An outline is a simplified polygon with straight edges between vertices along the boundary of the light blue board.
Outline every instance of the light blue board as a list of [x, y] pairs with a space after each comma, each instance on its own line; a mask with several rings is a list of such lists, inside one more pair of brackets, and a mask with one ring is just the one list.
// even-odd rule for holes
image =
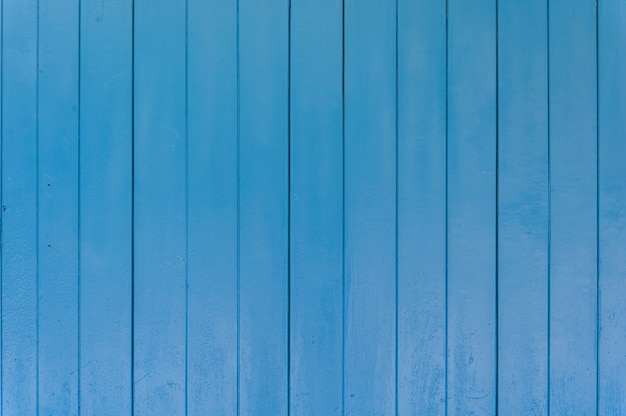
[[134, 415], [184, 415], [186, 408], [186, 323], [187, 216], [186, 147], [187, 143], [186, 114], [186, 14], [185, 1], [139, 0], [134, 3], [134, 280]]
[[462, 0], [450, 0], [448, 6], [448, 269], [448, 415], [495, 414], [496, 396], [496, 149], [496, 5], [495, 0], [481, 0], [470, 3]]
[[626, 238], [626, 162], [626, 70], [626, 3], [616, 0], [600, 0], [599, 5], [598, 55], [599, 59], [598, 75], [599, 145], [599, 270], [600, 276], [598, 289], [600, 305], [598, 320], [600, 326], [598, 352], [599, 382], [598, 414], [626, 414], [626, 406]]
[[550, 413], [590, 415], [596, 413], [597, 397], [596, 387], [597, 341], [596, 335], [597, 233], [597, 187], [596, 46], [595, 0], [578, 0], [574, 1], [554, 0], [549, 3], [549, 56], [550, 144], [551, 237], [550, 246], [550, 354], [549, 358], [550, 378]]
[[343, 298], [343, 129], [342, 2], [335, 0], [299, 0], [292, 2], [291, 15], [290, 74], [291, 154], [290, 231], [291, 275], [290, 372], [290, 409], [292, 415], [342, 415], [342, 399]]
[[547, 415], [548, 399], [548, 265], [549, 223], [548, 110], [547, 9], [545, 0], [531, 0], [522, 2], [514, 0], [500, 0], [498, 6], [498, 238], [498, 413], [514, 415]]
[[398, 203], [398, 397], [398, 414], [444, 416], [446, 408], [446, 161], [446, 137], [446, 1], [423, 2], [412, 0], [399, 0], [398, 5]]
[[287, 0], [239, 0], [239, 159], [238, 163], [239, 181], [239, 331], [239, 415], [272, 415], [287, 414], [288, 405], [288, 245], [289, 105], [289, 54], [289, 5]]
[[78, 401], [80, 372], [79, 343], [80, 280], [78, 259], [80, 211], [78, 207], [79, 187], [79, 5], [77, 0], [62, 2], [51, 0], [39, 0], [39, 17], [38, 152], [38, 268], [38, 346], [39, 350], [38, 399], [39, 414], [78, 415], [79, 409]]
[[37, 221], [37, 61], [37, 2], [33, 0], [20, 2], [3, 1], [2, 14], [2, 171], [2, 327], [2, 380], [1, 411], [2, 415], [19, 414], [35, 414], [37, 410], [37, 364], [38, 360], [37, 339], [37, 242], [38, 238]]
[[382, 0], [365, 1], [347, 0], [345, 4], [345, 188], [344, 224], [345, 229], [344, 346], [344, 414], [390, 415], [396, 412], [396, 296], [397, 292], [396, 257], [396, 9], [394, 3]]
[[188, 4], [188, 123], [189, 130], [188, 177], [188, 219], [189, 279], [187, 389], [188, 415], [236, 415], [237, 409], [237, 91], [237, 3], [230, 0], [211, 1], [191, 0]]
[[619, 414], [626, 411], [625, 263], [624, 256], [625, 145], [624, 85], [626, 8], [618, 0], [492, 0], [462, 1], [220, 0], [3, 1], [0, 8], [1, 184], [1, 414], [272, 415], [316, 415]]
[[129, 414], [131, 410], [132, 330], [131, 326], [132, 290], [132, 19], [132, 2], [124, 0], [103, 3], [96, 0], [88, 0], [81, 3], [80, 48], [80, 284], [80, 413], [84, 415]]

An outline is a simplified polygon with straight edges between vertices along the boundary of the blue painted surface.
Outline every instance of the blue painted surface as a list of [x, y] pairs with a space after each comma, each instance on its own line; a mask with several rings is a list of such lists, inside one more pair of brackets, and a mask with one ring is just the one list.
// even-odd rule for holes
[[[549, 158], [548, 109], [548, 80], [547, 9], [545, 1], [530, 1], [500, 0], [498, 7], [498, 74], [498, 238], [498, 408], [501, 413], [539, 415], [548, 413], [548, 340], [549, 246]], [[528, 31], [528, 24], [535, 29]]]
[[447, 410], [447, 415], [496, 414], [496, 369], [498, 364], [496, 352], [497, 237], [496, 230], [497, 143], [496, 130], [497, 122], [496, 37], [496, 1], [482, 0], [472, 3], [461, 0], [449, 0], [448, 13], [447, 172]]
[[626, 164], [626, 6], [618, 0], [498, 0], [460, 1], [251, 0], [101, 1], [4, 0], [0, 9], [1, 45], [1, 376], [0, 415], [494, 415], [618, 415], [626, 413]]

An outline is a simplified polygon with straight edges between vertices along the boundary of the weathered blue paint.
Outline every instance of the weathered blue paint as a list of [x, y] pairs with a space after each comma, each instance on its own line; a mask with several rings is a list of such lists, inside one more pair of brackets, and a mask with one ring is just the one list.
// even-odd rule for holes
[[626, 166], [624, 162], [626, 153], [626, 79], [623, 75], [626, 67], [626, 4], [613, 0], [607, 0], [599, 2], [598, 19], [598, 173], [598, 228], [599, 272], [597, 322], [599, 329], [597, 350], [598, 358], [598, 414], [626, 414], [626, 302], [624, 302], [626, 282], [626, 217], [624, 213], [626, 206]]
[[54, 414], [77, 415], [79, 406], [77, 394], [80, 374], [79, 359], [79, 223], [80, 219], [78, 174], [79, 164], [79, 9], [78, 0], [61, 2], [53, 0], [39, 0], [38, 7], [38, 113], [37, 119], [38, 135], [37, 163], [38, 229], [37, 321], [38, 327], [38, 414]]
[[446, 409], [446, 210], [447, 205], [446, 192], [446, 102], [447, 58], [446, 49], [446, 0], [424, 2], [402, 0], [398, 2], [398, 75], [397, 86], [398, 112], [398, 171], [397, 175], [398, 187], [397, 213], [398, 217], [397, 251], [398, 261], [398, 414], [444, 416]]
[[132, 123], [132, 5], [126, 1], [104, 2], [83, 0], [81, 4], [80, 45], [80, 229], [80, 317], [80, 408], [82, 414], [98, 414], [104, 409], [113, 414], [128, 414], [131, 408], [132, 346]]
[[239, 375], [238, 414], [249, 416], [264, 414], [288, 414], [288, 393], [289, 359], [288, 355], [289, 267], [288, 215], [289, 199], [289, 2], [285, 0], [240, 0], [238, 5], [239, 15], [239, 120], [238, 155], [239, 228], [238, 237], [239, 271], [236, 277], [239, 283]]
[[1, 344], [2, 366], [1, 414], [36, 414], [38, 402], [38, 333], [37, 322], [38, 222], [37, 161], [38, 129], [37, 125], [38, 99], [38, 39], [37, 0], [19, 2], [2, 2], [2, 121], [2, 222], [1, 226], [2, 238], [2, 340]]
[[187, 299], [187, 187], [186, 5], [184, 0], [139, 0], [134, 2], [134, 206], [133, 214], [134, 294], [133, 402], [135, 415], [176, 415], [186, 413], [186, 377], [187, 341], [186, 337]]
[[323, 0], [136, 0], [4, 0], [0, 9], [1, 55], [1, 362], [0, 415], [494, 415], [617, 415], [626, 412], [626, 216], [626, 115], [626, 8], [619, 0], [482, 0], [390, 1]]
[[549, 73], [550, 197], [550, 248], [549, 373], [550, 377], [549, 396], [549, 414], [595, 414], [597, 406], [597, 277], [597, 136], [596, 9], [594, 0], [552, 0], [549, 5]]
[[447, 119], [448, 123], [447, 198], [447, 410], [447, 415], [496, 414], [496, 369], [497, 365], [496, 344], [496, 269], [497, 253], [496, 224], [497, 149], [496, 126], [497, 121], [496, 38], [496, 0], [481, 0], [474, 2], [459, 0], [448, 0], [448, 66]]
[[344, 195], [344, 253], [345, 259], [344, 282], [344, 414], [360, 414], [383, 415], [394, 414], [396, 409], [395, 387], [397, 363], [396, 336], [396, 283], [397, 279], [396, 260], [396, 10], [394, 2], [382, 0], [367, 1], [345, 0], [345, 43], [344, 48], [345, 70]]
[[187, 389], [188, 413], [192, 415], [221, 415], [228, 416], [237, 415], [237, 278], [237, 195], [237, 3], [230, 0], [213, 1], [193, 0], [188, 2], [188, 119], [188, 266]]
[[343, 406], [342, 387], [343, 375], [343, 165], [342, 2], [337, 0], [306, 0], [292, 3], [291, 18], [290, 70], [290, 134], [291, 140], [290, 209], [291, 296], [290, 355], [290, 409], [292, 414], [341, 415]]
[[545, 0], [532, 0], [521, 2], [514, 0], [500, 0], [498, 6], [498, 248], [498, 411], [502, 414], [522, 414], [545, 415], [548, 411], [548, 307], [549, 187], [548, 80], [547, 9]]

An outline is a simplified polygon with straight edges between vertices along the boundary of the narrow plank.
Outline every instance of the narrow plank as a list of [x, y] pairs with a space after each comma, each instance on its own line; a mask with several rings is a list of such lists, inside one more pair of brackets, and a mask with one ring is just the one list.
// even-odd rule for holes
[[188, 321], [188, 415], [236, 415], [237, 411], [237, 10], [235, 1], [225, 0], [208, 2], [204, 0], [189, 0], [188, 5], [188, 103], [189, 143], [188, 200], [189, 296]]
[[13, 414], [36, 414], [37, 407], [37, 189], [37, 0], [19, 2], [4, 2], [2, 9], [2, 89], [1, 93], [2, 101], [2, 214], [2, 316], [2, 392], [1, 413], [6, 415]]
[[624, 243], [626, 239], [626, 220], [624, 213], [626, 206], [626, 163], [626, 80], [623, 74], [626, 70], [626, 4], [613, 0], [599, 1], [599, 44], [598, 82], [599, 94], [599, 231], [600, 278], [599, 283], [599, 322], [601, 327], [598, 350], [599, 358], [599, 401], [598, 414], [626, 414], [626, 345], [626, 302], [626, 259], [624, 255]]
[[547, 414], [548, 376], [548, 294], [549, 183], [548, 173], [547, 9], [545, 0], [531, 0], [523, 2], [512, 0], [500, 0], [498, 7], [498, 79], [499, 83], [498, 180], [498, 346], [499, 350], [498, 373], [498, 414]]
[[366, 2], [347, 0], [345, 4], [345, 233], [345, 341], [344, 349], [345, 414], [390, 415], [396, 412], [396, 230], [396, 4], [382, 0]]
[[594, 0], [552, 0], [549, 5], [550, 158], [551, 182], [550, 319], [550, 414], [596, 414], [596, 307], [597, 257], [596, 253], [597, 209], [596, 62], [596, 16]]
[[496, 4], [494, 0], [480, 0], [472, 2], [449, 0], [448, 41], [448, 284], [448, 415], [495, 414], [496, 390], [496, 143]]
[[342, 101], [342, 0], [303, 0], [292, 3], [291, 16], [291, 191], [291, 318], [290, 407], [292, 415], [330, 415], [342, 413], [342, 353], [343, 303], [342, 298], [343, 276], [342, 258], [343, 254]]
[[398, 5], [398, 268], [398, 413], [404, 415], [444, 415], [446, 406], [445, 389], [446, 356], [445, 350], [446, 296], [446, 1], [422, 2], [411, 0], [399, 0]]
[[134, 409], [135, 415], [181, 415], [185, 413], [186, 391], [186, 136], [186, 32], [185, 1], [139, 0], [134, 3], [134, 223]]
[[39, 91], [38, 114], [39, 137], [38, 144], [38, 210], [39, 286], [38, 290], [39, 372], [38, 380], [39, 414], [78, 415], [79, 377], [79, 284], [78, 257], [79, 233], [78, 178], [79, 140], [79, 4], [77, 0], [64, 2], [52, 0], [39, 0]]
[[81, 3], [80, 78], [80, 276], [81, 280], [80, 305], [80, 364], [81, 368], [80, 389], [80, 410], [86, 414], [101, 414], [105, 408], [107, 413], [130, 414], [132, 383], [131, 376], [132, 236], [132, 4], [128, 1], [103, 2], [95, 0], [88, 0]]
[[239, 83], [240, 87], [239, 154], [239, 270], [240, 274], [239, 407], [240, 415], [286, 414], [288, 407], [288, 151], [288, 74], [289, 4], [287, 0], [239, 0]]

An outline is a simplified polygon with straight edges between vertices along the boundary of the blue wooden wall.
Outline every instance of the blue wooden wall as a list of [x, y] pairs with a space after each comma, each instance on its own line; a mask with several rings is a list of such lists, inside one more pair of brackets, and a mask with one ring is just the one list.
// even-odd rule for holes
[[17, 415], [356, 415], [626, 415], [626, 1], [610, 0], [3, 0], [1, 10], [1, 198], [2, 202], [1, 415]]

